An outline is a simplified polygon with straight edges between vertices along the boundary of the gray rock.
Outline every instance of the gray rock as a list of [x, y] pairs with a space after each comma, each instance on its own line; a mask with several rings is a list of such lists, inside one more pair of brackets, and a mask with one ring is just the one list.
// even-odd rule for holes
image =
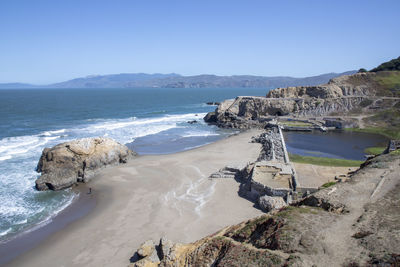
[[170, 260], [171, 258], [171, 254], [174, 244], [173, 242], [165, 237], [164, 237], [160, 239], [159, 249], [161, 253], [161, 260], [166, 259]]
[[258, 203], [261, 209], [266, 212], [270, 212], [272, 210], [278, 210], [286, 206], [288, 206], [282, 197], [275, 197], [264, 195], [265, 196], [261, 196], [258, 200]]
[[390, 140], [387, 146], [387, 147], [383, 153], [385, 154], [389, 153], [398, 149], [400, 149], [400, 140]]
[[148, 256], [152, 255], [155, 250], [155, 244], [152, 240], [148, 240], [144, 242], [137, 251], [137, 254], [141, 257], [143, 258]]
[[63, 143], [50, 148], [45, 148], [42, 153], [41, 157], [36, 168], [37, 172], [41, 172], [41, 176], [36, 181], [36, 188], [39, 190], [59, 190], [69, 187], [78, 182], [87, 182], [95, 175], [97, 171], [109, 165], [113, 165], [121, 163], [125, 163], [137, 154], [124, 146], [109, 138], [85, 138]]
[[277, 126], [271, 126], [270, 128], [266, 130], [267, 131], [263, 133], [258, 136], [252, 138], [252, 142], [259, 143], [262, 145], [262, 149], [258, 158], [258, 161], [266, 160], [268, 161], [273, 160], [284, 161], [284, 151], [282, 142]]
[[134, 262], [128, 266], [136, 267], [155, 266], [156, 266], [160, 263], [161, 259], [159, 257], [157, 248], [155, 244], [152, 240], [147, 240], [147, 241], [143, 243], [137, 251], [136, 253], [140, 258], [135, 262]]

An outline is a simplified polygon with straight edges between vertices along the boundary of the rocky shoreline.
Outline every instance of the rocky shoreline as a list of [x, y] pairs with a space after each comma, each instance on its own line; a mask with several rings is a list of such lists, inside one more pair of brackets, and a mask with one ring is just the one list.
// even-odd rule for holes
[[[157, 246], [153, 241], [146, 241], [135, 254], [131, 266], [312, 266], [318, 263], [329, 266], [353, 266], [388, 265], [395, 266], [400, 263], [400, 251], [396, 245], [400, 240], [400, 229], [395, 221], [399, 221], [399, 205], [391, 205], [400, 201], [396, 195], [400, 185], [400, 178], [396, 174], [399, 170], [400, 155], [397, 150], [389, 150], [396, 142], [389, 144], [386, 155], [370, 158], [356, 172], [352, 172], [348, 179], [329, 183], [329, 188], [303, 188], [297, 178], [296, 172], [289, 160], [281, 130], [303, 130], [318, 129], [324, 131], [332, 129], [360, 126], [360, 120], [357, 116], [388, 109], [400, 104], [400, 97], [382, 95], [375, 83], [371, 82], [375, 73], [359, 73], [333, 79], [327, 84], [319, 86], [307, 86], [280, 88], [270, 91], [266, 97], [251, 97], [243, 96], [220, 103], [214, 112], [208, 113], [203, 120], [223, 128], [237, 128], [241, 129], [258, 128], [266, 130], [261, 135], [253, 137], [253, 142], [261, 143], [262, 147], [257, 161], [249, 163], [245, 166], [227, 166], [212, 174], [210, 178], [233, 178], [241, 184], [239, 194], [253, 201], [267, 214], [240, 224], [226, 228], [214, 234], [189, 244], [174, 243], [163, 237]], [[336, 113], [342, 116], [333, 117]]]
[[[361, 124], [359, 116], [394, 107], [400, 103], [400, 98], [393, 96], [382, 96], [372, 84], [356, 83], [370, 79], [375, 74], [365, 73], [332, 79], [327, 85], [316, 86], [280, 88], [273, 90], [265, 97], [240, 97], [220, 103], [215, 111], [206, 115], [205, 120], [220, 127], [245, 129], [252, 128], [262, 129], [263, 133], [253, 136], [251, 142], [259, 144], [260, 150], [257, 159], [244, 164], [240, 148], [234, 147], [236, 157], [240, 157], [240, 164], [229, 163], [216, 172], [208, 172], [209, 181], [218, 180], [231, 180], [239, 183], [238, 196], [251, 201], [266, 214], [223, 229], [198, 241], [186, 243], [178, 243], [162, 237], [159, 242], [145, 241], [130, 258], [131, 266], [309, 266], [317, 264], [332, 266], [373, 266], [396, 265], [400, 263], [400, 251], [396, 245], [400, 241], [399, 216], [399, 198], [400, 179], [397, 174], [400, 170], [400, 158], [397, 141], [391, 142], [385, 154], [370, 158], [355, 172], [349, 173], [349, 178], [330, 183], [323, 187], [303, 187], [288, 156], [281, 130], [301, 130], [318, 129], [323, 131], [335, 128], [343, 128]], [[135, 153], [111, 140], [79, 140], [68, 144], [64, 143], [44, 151], [37, 169], [43, 173], [36, 183], [38, 188], [58, 190], [79, 182], [89, 181], [97, 171], [106, 166], [127, 162]], [[149, 181], [142, 181], [143, 173], [155, 180], [170, 170], [155, 160], [143, 158], [139, 180], [131, 179], [138, 174], [137, 165], [131, 165], [114, 176], [114, 180], [120, 181], [118, 194], [124, 190], [130, 201], [118, 204], [119, 209], [131, 204], [138, 211], [143, 212], [142, 206], [137, 208], [134, 204], [157, 189]], [[131, 197], [133, 193], [125, 187], [125, 183], [139, 183], [150, 188], [136, 199]], [[202, 164], [197, 159], [195, 167], [191, 162], [187, 167], [194, 168], [193, 177], [206, 177], [197, 166]], [[133, 222], [141, 218], [130, 219], [119, 217], [119, 226], [124, 227], [127, 219]], [[225, 153], [225, 157], [233, 153], [211, 149], [205, 154], [208, 159], [211, 152]], [[132, 216], [130, 208], [117, 216]], [[142, 221], [141, 226], [154, 222], [154, 218]], [[103, 149], [97, 148], [103, 142], [111, 145]], [[186, 178], [188, 169], [177, 172]], [[203, 169], [210, 170], [210, 163], [203, 163]], [[163, 171], [153, 174], [154, 166]], [[148, 207], [152, 209], [158, 205], [152, 202]], [[184, 159], [177, 157], [179, 167]], [[162, 208], [157, 208], [158, 212], [152, 213], [162, 214]], [[199, 159], [204, 160], [204, 155], [197, 155]], [[171, 160], [164, 159], [164, 163], [169, 164]], [[232, 149], [227, 143], [224, 149]], [[218, 216], [214, 210], [211, 216]], [[167, 194], [163, 201], [168, 202]], [[157, 182], [165, 183], [165, 179]], [[102, 217], [108, 220], [109, 216]]]

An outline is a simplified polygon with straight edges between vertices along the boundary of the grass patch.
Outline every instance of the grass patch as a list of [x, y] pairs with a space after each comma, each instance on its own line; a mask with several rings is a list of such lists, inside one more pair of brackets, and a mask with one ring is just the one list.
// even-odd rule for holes
[[378, 155], [382, 153], [386, 148], [387, 147], [369, 147], [365, 149], [364, 152], [369, 155]]
[[289, 153], [289, 157], [291, 161], [298, 163], [310, 164], [323, 166], [344, 167], [359, 167], [363, 162], [364, 161], [352, 160], [340, 159], [321, 157], [305, 156]]
[[312, 126], [312, 124], [304, 122], [296, 121], [284, 121], [286, 122], [281, 122], [282, 125], [292, 127], [308, 127]]
[[322, 185], [321, 187], [323, 188], [327, 188], [336, 184], [336, 182], [331, 181], [333, 182], [328, 182]]
[[382, 88], [381, 95], [394, 96], [399, 96], [400, 94], [400, 71], [391, 71], [389, 72], [385, 72], [377, 73], [377, 75], [373, 78]]
[[390, 139], [400, 139], [400, 133], [399, 129], [394, 129], [382, 127], [368, 127], [364, 128], [345, 128], [346, 131], [359, 132], [377, 134], [382, 135]]
[[389, 153], [392, 155], [400, 155], [400, 149], [396, 149], [398, 150], [395, 150]]
[[374, 102], [370, 99], [365, 99], [361, 101], [359, 105], [364, 108], [365, 107], [366, 107], [372, 104]]

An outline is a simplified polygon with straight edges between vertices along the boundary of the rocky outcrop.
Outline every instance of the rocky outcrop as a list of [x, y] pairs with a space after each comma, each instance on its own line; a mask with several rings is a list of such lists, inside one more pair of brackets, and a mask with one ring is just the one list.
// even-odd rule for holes
[[86, 182], [90, 180], [98, 170], [107, 166], [121, 163], [125, 163], [136, 154], [125, 146], [116, 142], [109, 138], [85, 138], [59, 144], [51, 148], [45, 148], [42, 153], [41, 157], [36, 168], [37, 172], [41, 172], [41, 176], [36, 181], [36, 188], [39, 190], [58, 190], [66, 188], [78, 182]]
[[234, 100], [227, 100], [221, 103], [215, 111], [207, 114], [203, 119], [210, 124], [215, 124], [220, 127], [227, 128], [237, 128], [242, 129], [254, 127], [262, 127], [275, 116], [284, 116], [288, 115], [303, 116], [322, 116], [329, 115], [333, 113], [338, 113], [345, 112], [359, 108], [360, 105], [367, 97], [354, 97], [332, 98], [325, 99], [311, 98], [276, 98], [254, 97], [238, 97]]
[[282, 197], [276, 197], [265, 195], [263, 196], [261, 196], [258, 200], [258, 204], [261, 209], [266, 212], [269, 212], [273, 210], [278, 210], [288, 205]]
[[[335, 98], [349, 96], [376, 96], [375, 86], [371, 85], [372, 81], [370, 76], [374, 76], [377, 74], [371, 73], [358, 73], [351, 75], [345, 75], [338, 77], [332, 79], [326, 84], [315, 86], [303, 86], [282, 88], [278, 88], [270, 91], [267, 95], [268, 98], [319, 98], [323, 99], [330, 98]], [[368, 80], [368, 82], [359, 82], [361, 81], [365, 81]]]
[[400, 266], [400, 223], [400, 195], [400, 154], [398, 149], [388, 154], [379, 156], [367, 161], [347, 182], [338, 183], [330, 187], [321, 190], [291, 205], [264, 215], [224, 229], [200, 240], [189, 244], [169, 243], [167, 249], [163, 249], [164, 245], [154, 246], [159, 252], [159, 258], [152, 260], [150, 256], [143, 257], [131, 265], [136, 266], [143, 266], [144, 262], [150, 266]]
[[346, 114], [350, 111], [360, 113], [362, 108], [368, 109], [381, 110], [393, 106], [396, 100], [394, 99], [382, 98], [378, 95], [387, 94], [375, 80], [376, 73], [359, 73], [352, 75], [346, 75], [332, 79], [329, 83], [317, 86], [303, 86], [282, 88], [278, 88], [270, 91], [266, 97], [240, 96], [235, 99], [227, 100], [221, 103], [214, 112], [207, 114], [204, 119], [207, 122], [225, 128], [240, 128], [263, 127], [266, 122], [277, 116], [314, 117], [319, 117], [337, 114]]
[[398, 149], [400, 149], [400, 140], [390, 140], [386, 148], [383, 153], [387, 154], [388, 153], [389, 153]]

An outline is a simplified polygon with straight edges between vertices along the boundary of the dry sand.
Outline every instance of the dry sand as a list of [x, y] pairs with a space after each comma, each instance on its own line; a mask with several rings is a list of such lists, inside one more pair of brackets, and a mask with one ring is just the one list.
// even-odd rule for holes
[[9, 266], [128, 266], [130, 258], [141, 243], [148, 239], [159, 240], [163, 235], [176, 242], [190, 242], [211, 234], [224, 227], [260, 215], [261, 211], [253, 207], [253, 203], [238, 196], [239, 184], [231, 179], [208, 179], [209, 175], [226, 165], [244, 163], [257, 160], [261, 145], [249, 142], [252, 136], [259, 132], [252, 130], [193, 150], [167, 155], [141, 156], [124, 165], [106, 169], [97, 177], [88, 184], [97, 198], [97, 203], [93, 211], [85, 217], [71, 223], [63, 229], [53, 234], [33, 249], [23, 254], [9, 264]]
[[335, 181], [335, 176], [339, 177], [341, 175], [345, 175], [351, 171], [355, 171], [359, 167], [342, 167], [322, 166], [309, 164], [297, 163], [293, 163], [297, 174], [300, 185], [304, 187], [319, 187], [328, 182]]

